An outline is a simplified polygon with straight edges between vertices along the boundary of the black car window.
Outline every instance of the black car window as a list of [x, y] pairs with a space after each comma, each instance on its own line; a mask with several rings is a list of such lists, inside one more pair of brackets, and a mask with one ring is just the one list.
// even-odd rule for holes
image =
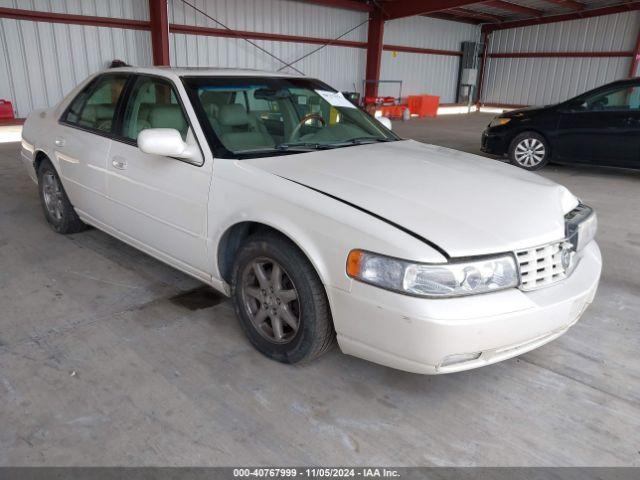
[[138, 78], [128, 101], [125, 111], [122, 130], [123, 136], [135, 141], [142, 130], [150, 128], [172, 128], [178, 130], [185, 141], [189, 125], [186, 116], [170, 82], [156, 77], [147, 77], [143, 76]]
[[103, 75], [93, 82], [88, 92], [82, 92], [78, 97], [86, 96], [86, 102], [83, 103], [78, 111], [75, 99], [67, 113], [65, 121], [85, 129], [94, 130], [100, 132], [111, 132], [118, 101], [124, 89], [128, 76], [126, 75]]
[[640, 86], [634, 85], [627, 86], [615, 88], [615, 89], [602, 92], [586, 97], [583, 106], [589, 110], [607, 111], [630, 110], [640, 110]]

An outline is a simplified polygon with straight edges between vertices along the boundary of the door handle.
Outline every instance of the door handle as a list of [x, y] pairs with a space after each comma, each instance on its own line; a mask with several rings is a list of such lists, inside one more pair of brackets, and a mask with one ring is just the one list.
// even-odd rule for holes
[[124, 158], [120, 157], [115, 157], [113, 158], [112, 163], [113, 167], [117, 169], [124, 170], [127, 168], [127, 162]]
[[630, 126], [636, 125], [640, 124], [640, 119], [632, 117], [627, 117], [626, 120], [626, 124]]
[[57, 137], [54, 141], [55, 146], [59, 147], [63, 147], [65, 144], [66, 143], [64, 138]]

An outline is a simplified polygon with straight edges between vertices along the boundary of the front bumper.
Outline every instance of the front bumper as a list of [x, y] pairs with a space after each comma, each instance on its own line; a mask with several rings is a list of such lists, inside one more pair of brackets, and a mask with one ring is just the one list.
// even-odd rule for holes
[[[428, 299], [406, 296], [354, 281], [350, 292], [332, 288], [328, 289], [338, 342], [343, 352], [387, 366], [415, 373], [436, 374], [466, 370], [494, 363], [532, 350], [558, 337], [577, 321], [594, 298], [601, 272], [601, 256], [597, 243], [591, 242], [581, 253], [579, 264], [568, 278], [552, 286], [529, 292], [513, 289], [487, 294], [446, 299]], [[451, 355], [478, 354], [479, 358], [443, 366], [445, 359]]]
[[504, 155], [508, 153], [509, 144], [509, 140], [506, 132], [495, 132], [488, 128], [483, 131], [481, 139], [481, 151], [487, 153], [495, 155]]

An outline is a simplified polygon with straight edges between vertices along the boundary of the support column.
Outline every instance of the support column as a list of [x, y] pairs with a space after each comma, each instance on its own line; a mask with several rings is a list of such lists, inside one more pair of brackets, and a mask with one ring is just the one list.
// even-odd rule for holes
[[477, 105], [482, 105], [482, 92], [486, 65], [489, 52], [489, 39], [490, 31], [483, 29], [483, 52], [479, 70], [478, 78], [477, 82]]
[[[380, 80], [381, 60], [383, 47], [384, 25], [384, 21], [383, 14], [380, 8], [375, 7], [369, 15], [367, 47], [366, 74], [366, 80]], [[365, 88], [365, 97], [374, 97], [378, 95], [378, 83], [366, 83]]]
[[631, 60], [631, 65], [629, 73], [629, 77], [632, 78], [636, 76], [640, 76], [640, 71], [638, 71], [640, 64], [640, 28], [639, 26], [638, 36], [634, 52], [633, 51], [634, 56]]
[[170, 62], [169, 58], [169, 33], [168, 10], [167, 0], [149, 0], [149, 9], [151, 29], [152, 56], [154, 65], [159, 66], [169, 66]]

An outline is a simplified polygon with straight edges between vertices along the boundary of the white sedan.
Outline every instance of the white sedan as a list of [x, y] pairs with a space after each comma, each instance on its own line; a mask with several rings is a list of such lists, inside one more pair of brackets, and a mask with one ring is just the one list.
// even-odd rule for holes
[[353, 106], [338, 92], [316, 79], [252, 71], [142, 68], [117, 68], [93, 75], [54, 108], [32, 112], [24, 125], [21, 158], [38, 186], [46, 220], [59, 233], [70, 234], [92, 225], [231, 296], [243, 331], [258, 350], [274, 360], [292, 363], [316, 358], [337, 342], [343, 352], [406, 371], [431, 374], [459, 371], [490, 364], [539, 347], [568, 331], [594, 298], [601, 271], [601, 256], [595, 240], [596, 214], [560, 185], [514, 167], [461, 152], [398, 138], [389, 128]]

